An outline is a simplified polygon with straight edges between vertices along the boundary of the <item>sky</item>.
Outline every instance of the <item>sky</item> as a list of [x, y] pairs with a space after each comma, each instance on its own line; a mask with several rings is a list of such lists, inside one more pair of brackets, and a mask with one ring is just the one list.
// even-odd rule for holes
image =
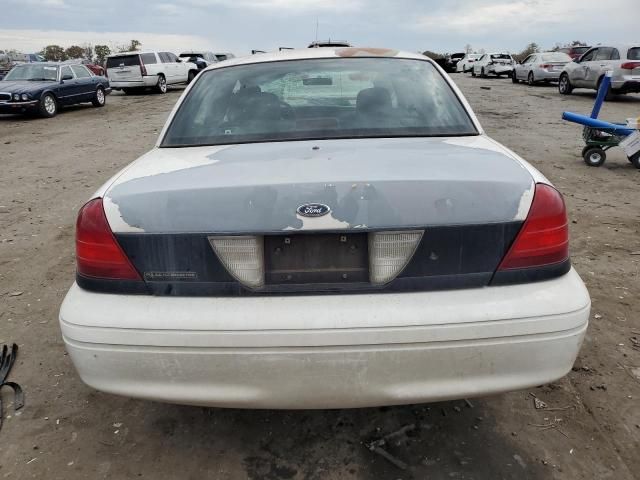
[[316, 38], [316, 25], [319, 39], [345, 40], [357, 46], [385, 47], [411, 51], [457, 52], [470, 44], [475, 50], [519, 52], [531, 41], [545, 48], [575, 40], [583, 40], [593, 44], [615, 42], [623, 43], [640, 42], [640, 0], [523, 0], [519, 1], [475, 0], [432, 1], [428, 0], [181, 0], [174, 1], [97, 0], [0, 0], [0, 11], [18, 13], [0, 16], [0, 49], [15, 49], [27, 53], [41, 50], [45, 45], [56, 44], [66, 47], [75, 44], [94, 44], [122, 45], [135, 38], [141, 41], [144, 49], [159, 49], [177, 52], [188, 49], [204, 49], [241, 55], [249, 53], [251, 49], [273, 50], [279, 47], [303, 47]]

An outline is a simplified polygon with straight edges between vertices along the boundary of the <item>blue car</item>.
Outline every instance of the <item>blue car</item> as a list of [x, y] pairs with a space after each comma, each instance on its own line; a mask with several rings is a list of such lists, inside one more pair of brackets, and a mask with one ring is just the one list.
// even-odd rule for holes
[[15, 66], [0, 82], [0, 114], [14, 114], [27, 113], [38, 114], [44, 117], [52, 117], [56, 115], [61, 107], [90, 101], [95, 107], [104, 107], [106, 100], [106, 95], [111, 92], [108, 78], [95, 75], [83, 65], [63, 65], [59, 63], [46, 63], [28, 63]]

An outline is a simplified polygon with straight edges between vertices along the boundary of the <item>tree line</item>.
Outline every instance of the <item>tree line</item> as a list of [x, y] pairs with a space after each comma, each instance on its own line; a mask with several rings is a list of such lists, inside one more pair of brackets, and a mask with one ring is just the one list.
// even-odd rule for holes
[[62, 61], [80, 58], [102, 65], [105, 61], [107, 56], [114, 52], [138, 51], [142, 45], [140, 41], [132, 39], [128, 44], [117, 46], [112, 49], [109, 45], [97, 45], [85, 44], [81, 46], [75, 45], [65, 48], [58, 45], [46, 45], [38, 54], [42, 55], [47, 61]]

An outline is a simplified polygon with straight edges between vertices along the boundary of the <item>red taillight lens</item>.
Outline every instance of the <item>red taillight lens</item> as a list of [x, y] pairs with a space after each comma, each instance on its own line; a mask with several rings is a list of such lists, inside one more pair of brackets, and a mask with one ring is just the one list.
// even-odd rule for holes
[[632, 70], [636, 68], [640, 68], [640, 62], [626, 62], [621, 65], [621, 68], [624, 69]]
[[560, 263], [569, 258], [569, 245], [568, 222], [564, 201], [560, 193], [552, 187], [544, 184], [537, 184], [532, 204], [527, 218], [523, 226], [510, 249], [500, 265], [499, 270], [507, 270], [538, 267]]
[[108, 279], [133, 280], [141, 280], [140, 276], [128, 259], [117, 242], [109, 226], [104, 212], [102, 199], [98, 198], [87, 203], [79, 212], [76, 225], [76, 256], [78, 273], [85, 276]]
[[139, 56], [140, 67], [141, 75], [146, 77], [147, 73], [146, 67], [141, 56]]
[[548, 64], [542, 64], [541, 63], [540, 68], [545, 69], [553, 68], [551, 67], [554, 65]]

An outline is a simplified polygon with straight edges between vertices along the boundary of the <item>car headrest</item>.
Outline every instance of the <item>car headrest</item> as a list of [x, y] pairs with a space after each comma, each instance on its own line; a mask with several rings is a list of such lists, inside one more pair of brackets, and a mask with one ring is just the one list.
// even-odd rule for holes
[[356, 101], [356, 111], [360, 113], [372, 113], [390, 110], [392, 108], [392, 102], [390, 93], [387, 88], [377, 87], [367, 89], [363, 90], [358, 93]]

